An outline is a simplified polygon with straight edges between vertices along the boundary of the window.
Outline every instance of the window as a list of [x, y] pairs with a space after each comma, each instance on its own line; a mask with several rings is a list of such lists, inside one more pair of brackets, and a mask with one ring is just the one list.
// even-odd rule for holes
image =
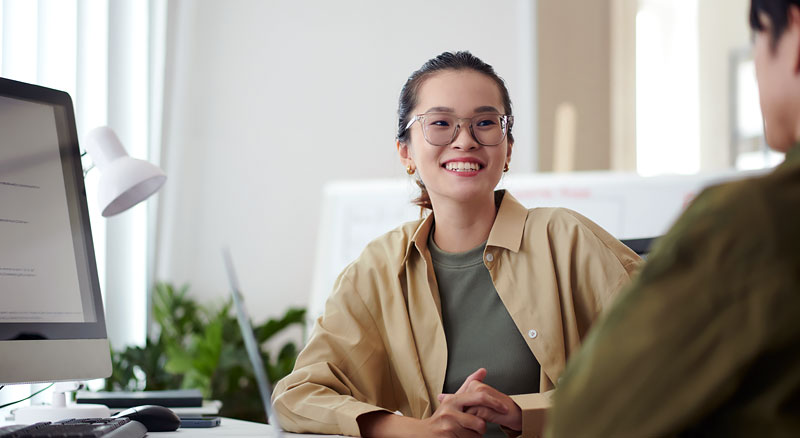
[[[159, 74], [154, 66], [163, 66], [163, 55], [166, 2], [157, 0], [126, 2], [110, 2], [106, 0], [0, 0], [0, 76], [66, 91], [73, 97], [79, 140], [97, 126], [110, 125], [117, 133], [131, 156], [156, 162], [159, 155], [161, 88], [163, 73]], [[148, 208], [156, 208], [154, 203], [142, 204], [108, 221], [100, 215], [96, 200], [99, 170], [88, 171], [85, 180], [101, 287], [104, 293], [109, 338], [116, 348], [130, 344], [143, 344], [146, 336], [150, 260], [149, 235], [153, 232]]]
[[700, 171], [700, 148], [698, 70], [697, 0], [641, 0], [636, 20], [636, 137], [637, 171], [643, 175], [652, 175], [664, 173], [677, 173], [690, 174]]

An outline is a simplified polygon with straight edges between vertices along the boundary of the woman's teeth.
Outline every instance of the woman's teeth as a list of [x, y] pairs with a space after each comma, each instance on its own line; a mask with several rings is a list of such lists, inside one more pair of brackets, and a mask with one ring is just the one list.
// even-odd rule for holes
[[470, 171], [476, 171], [480, 169], [480, 165], [478, 163], [470, 162], [449, 162], [445, 164], [445, 169], [453, 171], [461, 171], [465, 172]]

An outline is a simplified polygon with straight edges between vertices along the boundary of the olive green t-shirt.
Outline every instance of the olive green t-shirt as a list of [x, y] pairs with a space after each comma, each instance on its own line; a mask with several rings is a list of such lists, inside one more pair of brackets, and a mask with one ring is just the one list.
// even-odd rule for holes
[[[447, 345], [447, 366], [443, 393], [455, 393], [467, 377], [481, 367], [488, 369], [484, 383], [508, 395], [534, 393], [539, 391], [540, 366], [516, 326], [499, 296], [491, 280], [490, 273], [482, 261], [486, 242], [471, 250], [460, 253], [448, 253], [437, 247], [433, 240], [433, 229], [428, 242], [440, 296], [443, 323]], [[506, 436], [496, 424], [487, 425], [487, 436]]]

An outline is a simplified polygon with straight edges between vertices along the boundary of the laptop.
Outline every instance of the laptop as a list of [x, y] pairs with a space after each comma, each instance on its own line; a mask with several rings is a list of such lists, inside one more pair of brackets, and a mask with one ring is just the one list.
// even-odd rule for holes
[[225, 248], [222, 251], [226, 269], [229, 279], [232, 291], [232, 295], [237, 318], [248, 355], [254, 371], [259, 391], [261, 397], [268, 421], [272, 428], [272, 437], [281, 438], [283, 434], [271, 403], [272, 389], [267, 377], [262, 359], [260, 354], [260, 350], [254, 334], [248, 313], [246, 311], [240, 291], [238, 278], [235, 271], [229, 249]]

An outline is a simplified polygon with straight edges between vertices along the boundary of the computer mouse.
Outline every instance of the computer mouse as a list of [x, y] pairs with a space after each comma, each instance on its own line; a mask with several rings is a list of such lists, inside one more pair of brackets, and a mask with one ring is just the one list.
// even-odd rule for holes
[[170, 409], [162, 406], [154, 405], [142, 405], [144, 406], [133, 407], [120, 412], [113, 416], [117, 418], [125, 417], [143, 424], [148, 432], [158, 432], [173, 431], [179, 428], [181, 421], [179, 417]]

